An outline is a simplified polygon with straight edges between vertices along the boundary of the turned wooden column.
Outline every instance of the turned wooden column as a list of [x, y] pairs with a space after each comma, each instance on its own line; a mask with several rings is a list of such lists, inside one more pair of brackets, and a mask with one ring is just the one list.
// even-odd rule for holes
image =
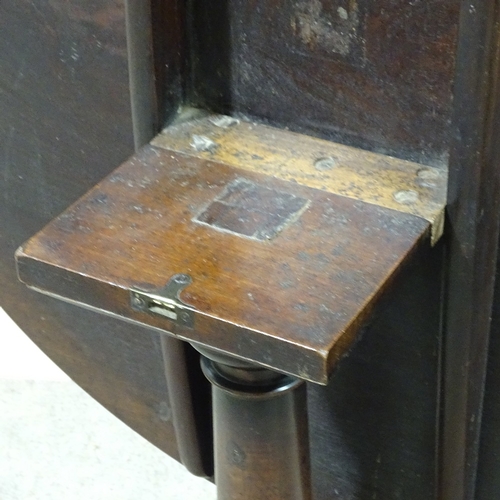
[[207, 349], [199, 349], [202, 353], [201, 363], [204, 374], [212, 384], [214, 435], [215, 480], [217, 486], [218, 500], [253, 500], [257, 499], [276, 500], [311, 500], [306, 391], [306, 385], [302, 380], [259, 367], [227, 356], [218, 355]]

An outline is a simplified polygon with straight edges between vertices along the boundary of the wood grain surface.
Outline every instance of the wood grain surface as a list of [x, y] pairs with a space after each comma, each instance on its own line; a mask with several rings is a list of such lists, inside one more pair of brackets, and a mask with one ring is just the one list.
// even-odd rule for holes
[[251, 2], [240, 0], [194, 0], [189, 27], [191, 52], [189, 102], [219, 112], [230, 114], [238, 113], [284, 127], [425, 164], [441, 165], [446, 163], [450, 133], [449, 122], [451, 114], [452, 90], [460, 4], [459, 0], [431, 0], [411, 2], [388, 0], [255, 0]]
[[[326, 383], [335, 364], [345, 353], [356, 337], [358, 328], [395, 273], [423, 240], [428, 242], [430, 225], [423, 219], [222, 164], [184, 156], [162, 149], [146, 147], [97, 186], [19, 250], [17, 259], [20, 278], [31, 287], [62, 298], [168, 331], [175, 335], [315, 382]], [[194, 328], [183, 327], [162, 316], [135, 311], [130, 306], [129, 289], [160, 291], [176, 273], [189, 273], [193, 282], [180, 293], [180, 300], [196, 312]], [[263, 231], [263, 238], [248, 237], [255, 232]], [[206, 212], [214, 219], [207, 223]]]
[[95, 0], [83, 3], [62, 1], [40, 2], [11, 0], [0, 3], [0, 223], [0, 304], [30, 338], [85, 390], [126, 424], [172, 456], [177, 457], [177, 450], [159, 337], [141, 329], [30, 291], [18, 281], [15, 269], [14, 251], [23, 241], [41, 228], [133, 153], [133, 144], [125, 24], [125, 8], [122, 0]]
[[[444, 208], [446, 204], [447, 178], [447, 169], [433, 167], [367, 151], [253, 122], [243, 121], [229, 116], [209, 114], [200, 118], [172, 124], [153, 139], [152, 145], [184, 154], [223, 163], [247, 170], [261, 173], [369, 203], [425, 218], [432, 224], [432, 243], [436, 242], [442, 235], [444, 224]], [[187, 108], [181, 115], [197, 112]]]

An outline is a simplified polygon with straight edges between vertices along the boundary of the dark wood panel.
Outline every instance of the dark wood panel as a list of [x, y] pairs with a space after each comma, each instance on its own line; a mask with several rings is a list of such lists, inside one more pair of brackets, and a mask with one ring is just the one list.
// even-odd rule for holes
[[[479, 32], [484, 37], [485, 51], [481, 64], [485, 64], [485, 73], [488, 77], [489, 90], [484, 91], [481, 101], [486, 108], [486, 124], [484, 132], [484, 148], [482, 152], [482, 166], [473, 174], [484, 178], [479, 200], [480, 207], [478, 226], [483, 228], [478, 236], [477, 251], [481, 257], [474, 263], [478, 268], [477, 285], [474, 289], [483, 308], [479, 319], [481, 328], [473, 331], [472, 349], [468, 356], [473, 360], [469, 374], [472, 400], [466, 417], [471, 424], [468, 428], [468, 444], [471, 450], [466, 458], [467, 464], [472, 463], [477, 459], [477, 473], [472, 466], [466, 467], [466, 491], [472, 498], [473, 482], [477, 476], [475, 496], [475, 500], [488, 500], [497, 497], [500, 490], [500, 293], [500, 262], [495, 239], [498, 229], [498, 205], [500, 184], [499, 177], [500, 153], [500, 96], [498, 54], [500, 47], [498, 28], [500, 14], [497, 4], [488, 1], [478, 20], [479, 25], [468, 37], [475, 38]], [[481, 402], [486, 361], [487, 366], [482, 417], [477, 422], [476, 417], [482, 409], [473, 407]], [[492, 316], [489, 337], [487, 332], [488, 313]], [[495, 285], [491, 310], [491, 294], [494, 279]], [[496, 273], [493, 271], [496, 252]], [[466, 248], [472, 248], [470, 240]], [[474, 92], [481, 95], [480, 89]]]
[[327, 387], [308, 386], [311, 451], [315, 500], [370, 500], [374, 499], [395, 500], [429, 500], [437, 498], [437, 470], [438, 414], [440, 355], [440, 292], [442, 249], [441, 245], [421, 256], [420, 260], [400, 276], [394, 288], [386, 296], [374, 319], [362, 330], [360, 339], [347, 358], [342, 361]]
[[500, 211], [500, 151], [498, 137], [500, 129], [500, 70], [498, 56], [500, 48], [500, 34], [498, 27], [500, 16], [498, 1], [463, 2], [460, 27], [460, 42], [458, 47], [453, 122], [453, 141], [450, 158], [447, 231], [448, 256], [447, 273], [447, 292], [444, 303], [445, 311], [445, 361], [442, 484], [441, 498], [445, 500], [472, 500], [475, 496], [481, 418], [497, 257]]
[[447, 158], [452, 86], [460, 1], [456, 0], [431, 0], [411, 2], [388, 0], [374, 2], [367, 0], [252, 0], [198, 0], [193, 2], [191, 17], [191, 50], [192, 100], [221, 112], [239, 113], [356, 146], [391, 154], [423, 163], [442, 164]]
[[158, 119], [156, 125], [160, 128], [170, 121], [176, 116], [179, 106], [184, 101], [184, 92], [187, 54], [185, 29], [186, 23], [185, 1], [181, 0], [151, 0], [151, 10], [153, 45], [155, 91], [157, 98]]
[[497, 261], [497, 268], [489, 346], [486, 384], [485, 389], [479, 453], [477, 473], [477, 481], [476, 500], [487, 500], [495, 498], [500, 490], [500, 369], [500, 284], [499, 265]]
[[159, 339], [156, 335], [30, 292], [17, 279], [13, 258], [16, 247], [50, 220], [133, 152], [133, 144], [125, 31], [124, 5], [121, 0], [94, 0], [86, 2], [9, 0], [0, 3], [0, 212], [0, 303], [29, 336], [79, 384], [100, 402], [133, 428], [171, 455], [176, 456], [175, 438], [171, 421]]
[[145, 144], [168, 122], [176, 115], [184, 96], [185, 48], [185, 21], [184, 4], [179, 0], [123, 0], [125, 5], [125, 13], [129, 77], [135, 145], [137, 149]]

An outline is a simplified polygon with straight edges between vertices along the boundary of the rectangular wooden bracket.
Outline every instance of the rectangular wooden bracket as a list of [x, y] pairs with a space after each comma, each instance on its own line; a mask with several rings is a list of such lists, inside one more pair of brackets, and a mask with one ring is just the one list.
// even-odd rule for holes
[[[325, 384], [338, 359], [346, 353], [383, 290], [420, 245], [436, 240], [442, 231], [446, 178], [444, 171], [225, 116], [209, 116], [172, 125], [20, 248], [16, 254], [19, 278], [29, 286], [47, 294], [151, 327], [185, 340], [313, 382]], [[178, 276], [188, 276], [182, 286], [173, 286]]]
[[447, 186], [447, 166], [432, 167], [292, 132], [223, 115], [207, 115], [202, 111], [186, 107], [175, 125], [167, 128], [151, 142], [155, 146], [202, 159], [208, 159], [243, 169], [261, 173], [379, 206], [418, 216], [428, 220], [432, 226], [431, 244], [435, 244], [443, 234]]

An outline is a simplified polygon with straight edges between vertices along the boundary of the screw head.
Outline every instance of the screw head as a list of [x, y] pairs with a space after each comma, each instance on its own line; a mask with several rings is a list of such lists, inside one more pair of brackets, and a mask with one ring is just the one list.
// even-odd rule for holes
[[188, 322], [190, 318], [188, 313], [186, 312], [181, 312], [179, 316], [180, 319], [183, 323], [187, 323]]
[[419, 195], [417, 191], [411, 190], [402, 190], [394, 193], [393, 196], [396, 202], [405, 205], [409, 205], [417, 203], [419, 200]]
[[133, 296], [132, 301], [133, 305], [137, 307], [143, 307], [145, 304], [145, 302], [141, 297], [137, 296]]
[[325, 158], [320, 158], [315, 161], [314, 165], [317, 171], [325, 171], [333, 169], [337, 164], [337, 159], [333, 157], [323, 157]]
[[422, 168], [417, 171], [417, 177], [424, 180], [435, 180], [440, 178], [441, 174], [437, 169], [427, 168]]
[[178, 284], [187, 284], [191, 282], [191, 279], [189, 275], [185, 274], [178, 274], [172, 279]]

